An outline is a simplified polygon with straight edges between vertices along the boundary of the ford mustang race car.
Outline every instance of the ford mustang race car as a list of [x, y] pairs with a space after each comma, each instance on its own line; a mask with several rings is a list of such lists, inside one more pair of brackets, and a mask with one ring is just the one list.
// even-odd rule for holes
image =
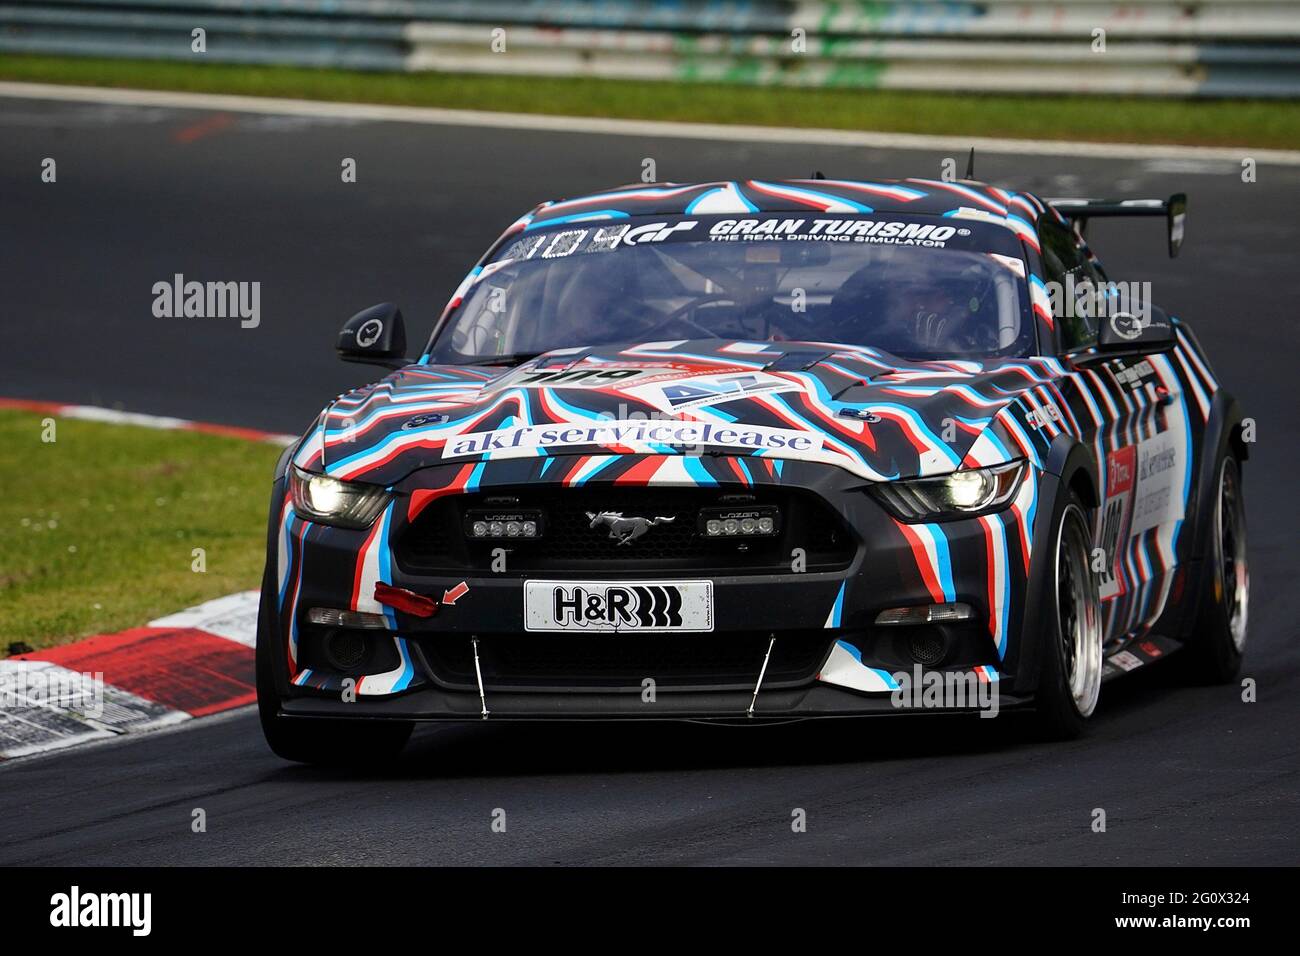
[[457, 288], [420, 353], [408, 357], [402, 313], [385, 303], [348, 320], [336, 345], [343, 359], [388, 367], [386, 378], [336, 398], [277, 465], [255, 655], [261, 723], [273, 751], [295, 761], [359, 760], [397, 752], [417, 721], [629, 718], [753, 722], [935, 710], [1026, 709], [1050, 736], [1075, 736], [1096, 708], [1102, 682], [1177, 652], [1203, 680], [1236, 675], [1246, 634], [1248, 583], [1242, 477], [1250, 421], [1216, 379], [1189, 326], [1108, 277], [1084, 238], [1090, 218], [1124, 215], [1160, 216], [1172, 256], [1182, 243], [1186, 200], [1047, 200], [970, 181], [845, 181], [818, 179], [636, 185], [539, 205], [510, 226]]

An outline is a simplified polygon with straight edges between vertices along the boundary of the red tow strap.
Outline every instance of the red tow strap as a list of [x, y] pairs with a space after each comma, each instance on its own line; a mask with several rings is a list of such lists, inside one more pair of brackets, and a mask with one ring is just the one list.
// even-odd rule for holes
[[425, 618], [434, 616], [439, 604], [435, 599], [421, 595], [409, 590], [396, 587], [377, 581], [373, 597], [377, 602], [414, 616]]

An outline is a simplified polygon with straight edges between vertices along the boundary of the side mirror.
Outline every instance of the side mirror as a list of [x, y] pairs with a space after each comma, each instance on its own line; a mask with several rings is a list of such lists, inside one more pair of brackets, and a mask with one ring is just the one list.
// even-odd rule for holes
[[1120, 311], [1102, 317], [1098, 333], [1097, 352], [1107, 355], [1122, 353], [1154, 353], [1168, 351], [1174, 347], [1175, 336], [1172, 322], [1165, 311], [1153, 305], [1148, 304], [1132, 312]]
[[380, 365], [389, 368], [399, 368], [409, 363], [406, 357], [406, 339], [403, 319], [399, 308], [394, 303], [381, 303], [357, 313], [344, 324], [338, 336], [336, 348], [343, 361]]

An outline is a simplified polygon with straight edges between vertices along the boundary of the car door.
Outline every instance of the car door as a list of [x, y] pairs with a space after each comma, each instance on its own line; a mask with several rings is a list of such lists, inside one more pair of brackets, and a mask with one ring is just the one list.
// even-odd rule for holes
[[[1083, 413], [1076, 416], [1081, 439], [1093, 448], [1098, 464], [1101, 502], [1095, 522], [1094, 569], [1098, 575], [1108, 642], [1117, 643], [1149, 626], [1164, 608], [1176, 563], [1171, 539], [1182, 517], [1177, 482], [1188, 464], [1187, 432], [1179, 382], [1165, 356], [1136, 354], [1085, 363], [1070, 375]], [[1142, 288], [1111, 282], [1080, 236], [1047, 217], [1039, 224], [1046, 279], [1058, 285], [1053, 296], [1061, 354], [1079, 353], [1096, 345], [1101, 322], [1129, 321], [1125, 312], [1150, 300]]]

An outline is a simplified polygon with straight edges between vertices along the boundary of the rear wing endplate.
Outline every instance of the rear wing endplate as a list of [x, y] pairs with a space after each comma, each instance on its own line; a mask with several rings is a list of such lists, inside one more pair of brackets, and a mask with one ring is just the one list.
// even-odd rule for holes
[[1081, 235], [1085, 233], [1087, 223], [1091, 218], [1114, 217], [1159, 216], [1166, 218], [1167, 225], [1169, 254], [1171, 258], [1177, 256], [1183, 240], [1186, 220], [1187, 196], [1177, 192], [1166, 200], [1155, 199], [1105, 200], [1080, 198], [1056, 198], [1048, 200], [1048, 204], [1077, 227]]

